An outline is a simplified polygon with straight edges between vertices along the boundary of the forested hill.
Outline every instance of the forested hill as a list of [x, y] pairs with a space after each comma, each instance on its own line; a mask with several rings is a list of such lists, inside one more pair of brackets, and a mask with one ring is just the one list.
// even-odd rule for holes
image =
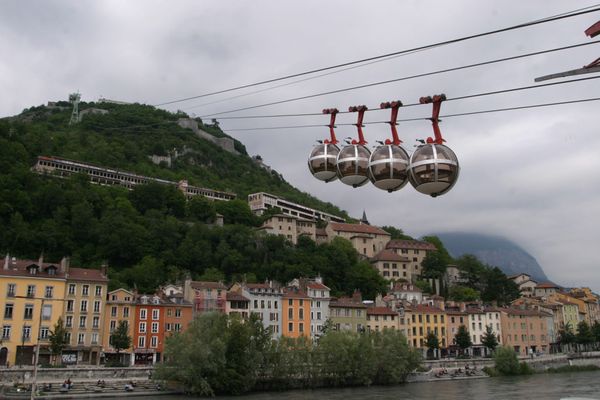
[[[223, 150], [218, 146], [197, 136], [189, 129], [180, 128], [176, 120], [189, 117], [182, 112], [172, 113], [146, 105], [134, 104], [123, 105], [108, 103], [80, 103], [80, 112], [90, 108], [106, 109], [110, 113], [103, 115], [87, 114], [78, 125], [68, 126], [72, 106], [67, 102], [58, 102], [55, 107], [37, 106], [25, 110], [20, 115], [2, 120], [0, 126], [8, 140], [22, 144], [31, 166], [38, 155], [57, 156], [75, 160], [94, 163], [102, 166], [118, 168], [144, 175], [178, 181], [185, 178], [193, 185], [236, 193], [240, 199], [245, 199], [249, 193], [264, 191], [278, 195], [295, 202], [345, 217], [346, 213], [330, 203], [322, 202], [309, 194], [300, 191], [285, 181], [279, 173], [261, 168], [247, 155], [244, 145], [235, 139], [235, 148], [241, 155], [236, 155]], [[175, 160], [170, 168], [153, 164], [147, 156], [154, 155], [163, 156], [174, 149], [187, 153]], [[199, 120], [199, 128], [217, 137], [228, 136], [217, 126], [204, 124]]]
[[[136, 288], [141, 292], [151, 292], [166, 282], [180, 281], [189, 275], [194, 279], [234, 281], [244, 279], [250, 282], [268, 279], [287, 282], [296, 277], [321, 275], [335, 295], [350, 294], [358, 287], [367, 298], [372, 298], [385, 287], [385, 282], [367, 262], [361, 261], [350, 242], [337, 238], [331, 243], [318, 245], [303, 236], [296, 247], [280, 236], [266, 235], [256, 229], [262, 221], [251, 213], [246, 200], [248, 192], [266, 191], [306, 205], [344, 216], [344, 212], [294, 188], [279, 176], [258, 166], [247, 156], [241, 143], [236, 143], [237, 154], [233, 154], [177, 125], [177, 120], [186, 115], [169, 113], [149, 106], [102, 104], [93, 105], [111, 111], [104, 115], [86, 115], [80, 123], [69, 127], [70, 109], [68, 103], [57, 103], [59, 108], [37, 107], [26, 110], [18, 116], [0, 119], [0, 253], [22, 258], [36, 259], [43, 253], [45, 260], [56, 262], [67, 254], [74, 266], [97, 267], [106, 262], [109, 266], [110, 287]], [[62, 179], [34, 174], [31, 169], [38, 155], [58, 156], [172, 180], [188, 179], [190, 184], [234, 192], [240, 197], [236, 200], [211, 202], [198, 195], [189, 202], [175, 186], [158, 184], [140, 185], [129, 191], [122, 187], [93, 185], [84, 174]], [[147, 156], [166, 154], [167, 149], [182, 149], [188, 150], [169, 167], [152, 163]], [[219, 227], [212, 224], [217, 212], [224, 216], [225, 226]], [[202, 127], [215, 135], [219, 127]], [[92, 104], [82, 104], [83, 110]]]

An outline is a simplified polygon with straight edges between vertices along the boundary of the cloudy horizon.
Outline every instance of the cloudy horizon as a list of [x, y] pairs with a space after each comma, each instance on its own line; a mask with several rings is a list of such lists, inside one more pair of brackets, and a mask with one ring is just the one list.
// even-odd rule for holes
[[[192, 1], [8, 1], [0, 3], [0, 47], [5, 56], [0, 62], [0, 85], [5, 93], [0, 100], [0, 117], [14, 115], [29, 107], [67, 98], [69, 93], [80, 90], [83, 101], [94, 101], [101, 97], [124, 101], [156, 104], [313, 69], [510, 26], [593, 5], [593, 1], [542, 1], [516, 2], [461, 0], [450, 4], [430, 1], [382, 2], [305, 1], [300, 3], [269, 1], [246, 2]], [[459, 181], [449, 193], [434, 199], [418, 193], [409, 185], [391, 195], [370, 185], [354, 189], [339, 182], [323, 183], [311, 177], [305, 162], [316, 140], [329, 136], [326, 128], [238, 131], [234, 129], [328, 123], [326, 116], [236, 120], [220, 119], [222, 129], [245, 144], [250, 154], [259, 154], [293, 186], [341, 207], [357, 218], [365, 210], [372, 224], [396, 226], [413, 236], [453, 231], [485, 233], [509, 238], [535, 257], [551, 281], [566, 286], [588, 286], [600, 293], [599, 256], [594, 252], [596, 227], [600, 218], [600, 191], [597, 174], [600, 168], [597, 101], [551, 107], [448, 118], [441, 123], [443, 135], [460, 160], [461, 170]], [[214, 113], [499, 58], [593, 41], [582, 32], [600, 19], [599, 12], [431, 49], [307, 80], [299, 78], [248, 89], [165, 106], [171, 112], [180, 109], [192, 115], [209, 117]], [[532, 85], [535, 77], [582, 67], [599, 57], [599, 46], [592, 45], [570, 50], [255, 109], [226, 115], [262, 115], [319, 112], [324, 108], [365, 104], [374, 109], [382, 101], [400, 100], [414, 104], [420, 96], [444, 93], [450, 98], [476, 93]], [[599, 97], [600, 79], [539, 89], [443, 103], [441, 114], [446, 114]], [[417, 139], [433, 135], [428, 121], [402, 122], [397, 129], [408, 151], [412, 152]], [[364, 127], [369, 146], [390, 136], [384, 124]], [[399, 119], [430, 116], [430, 106], [401, 108]], [[374, 111], [366, 114], [365, 122], [389, 119], [389, 111]], [[355, 136], [355, 128], [340, 125], [337, 137]], [[354, 114], [339, 115], [338, 123], [354, 123]]]

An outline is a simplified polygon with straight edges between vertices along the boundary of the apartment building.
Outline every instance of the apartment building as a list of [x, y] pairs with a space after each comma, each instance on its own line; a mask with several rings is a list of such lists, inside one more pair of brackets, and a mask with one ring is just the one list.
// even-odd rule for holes
[[101, 270], [70, 267], [68, 257], [63, 260], [66, 272], [66, 293], [64, 305], [64, 322], [67, 330], [68, 344], [62, 352], [62, 364], [84, 364], [99, 365], [102, 351], [102, 339], [104, 331], [104, 319], [108, 279], [106, 265]]
[[305, 291], [295, 287], [289, 287], [284, 289], [282, 300], [282, 336], [293, 338], [307, 337], [311, 337], [310, 328], [311, 323], [310, 318], [310, 298]]
[[504, 345], [512, 347], [519, 355], [525, 356], [541, 352], [548, 352], [549, 350], [547, 319], [548, 314], [534, 310], [507, 308], [500, 309], [502, 337], [502, 341]]
[[464, 326], [468, 331], [469, 327], [469, 315], [459, 307], [445, 307], [446, 317], [446, 341], [448, 353], [451, 355], [459, 355], [458, 349], [459, 349], [455, 338], [460, 326]]
[[251, 211], [257, 215], [261, 215], [267, 210], [271, 208], [279, 208], [283, 214], [307, 220], [316, 221], [326, 221], [345, 222], [345, 219], [332, 214], [328, 213], [298, 204], [268, 193], [263, 192], [248, 194], [248, 201]]
[[424, 354], [427, 349], [427, 337], [430, 333], [434, 333], [438, 338], [440, 344], [440, 348], [447, 348], [446, 335], [446, 314], [444, 310], [440, 308], [426, 304], [417, 304], [406, 308], [410, 311], [411, 324], [410, 322], [411, 331], [410, 338], [412, 342], [410, 343], [413, 347], [423, 349]]
[[248, 319], [250, 315], [249, 305], [250, 301], [248, 298], [237, 292], [229, 291], [226, 295], [226, 304], [225, 313], [231, 316], [235, 315], [244, 320]]
[[193, 281], [189, 279], [184, 281], [183, 298], [188, 302], [193, 304], [194, 308], [194, 314], [199, 315], [206, 312], [218, 312], [225, 313], [227, 288], [222, 282]]
[[382, 331], [387, 329], [392, 330], [399, 330], [400, 326], [399, 321], [399, 313], [387, 307], [367, 307], [367, 328], [369, 331], [376, 332]]
[[35, 346], [40, 342], [40, 363], [50, 364], [49, 340], [49, 334], [63, 313], [63, 302], [65, 297], [66, 273], [63, 263], [45, 263], [42, 256], [39, 260], [19, 260], [6, 254], [0, 274], [0, 313], [2, 332], [0, 338], [0, 365], [32, 365], [34, 361]]
[[468, 327], [472, 342], [472, 355], [479, 356], [487, 356], [489, 351], [483, 343], [484, 337], [488, 326], [492, 328], [492, 332], [497, 338], [499, 345], [502, 345], [502, 334], [500, 311], [499, 309], [488, 307], [479, 306], [475, 307], [467, 307], [465, 310], [468, 316]]
[[362, 303], [362, 297], [360, 292], [355, 292], [351, 298], [345, 297], [330, 300], [330, 319], [334, 329], [355, 332], [364, 332], [367, 328], [367, 306]]
[[330, 288], [323, 284], [323, 279], [319, 276], [313, 279], [303, 278], [293, 280], [287, 285], [289, 286], [298, 288], [306, 293], [310, 299], [310, 330], [311, 338], [316, 339], [322, 334], [325, 322], [326, 322], [330, 315], [330, 311], [329, 307], [330, 301]]
[[411, 271], [413, 276], [417, 276], [421, 274], [422, 270], [422, 263], [428, 252], [435, 251], [438, 249], [432, 244], [427, 242], [414, 240], [391, 240], [386, 244], [385, 248], [401, 256], [408, 258], [410, 263], [406, 268]]
[[133, 340], [129, 349], [122, 349], [117, 353], [112, 344], [111, 335], [117, 328], [121, 322], [125, 322], [128, 328], [128, 335], [133, 339], [135, 326], [136, 304], [136, 294], [126, 289], [121, 288], [109, 292], [106, 298], [106, 303], [104, 309], [104, 326], [102, 340], [102, 347], [105, 358], [104, 362], [114, 362], [129, 365], [134, 363]]
[[230, 292], [235, 292], [239, 293], [249, 300], [248, 304], [250, 313], [259, 315], [265, 329], [269, 329], [274, 339], [280, 337], [282, 333], [282, 300], [283, 290], [277, 282], [269, 281], [262, 283], [236, 283], [230, 288]]

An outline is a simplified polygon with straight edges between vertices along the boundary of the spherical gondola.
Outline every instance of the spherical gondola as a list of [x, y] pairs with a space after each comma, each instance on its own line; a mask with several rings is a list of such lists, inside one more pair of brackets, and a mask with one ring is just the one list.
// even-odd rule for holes
[[336, 167], [338, 154], [340, 151], [337, 145], [329, 143], [320, 144], [315, 147], [311, 153], [308, 160], [308, 164], [310, 172], [317, 179], [326, 182], [330, 182], [337, 179], [337, 169]]
[[390, 192], [396, 191], [404, 187], [408, 181], [408, 175], [407, 171], [409, 163], [409, 155], [403, 147], [392, 144], [378, 146], [372, 153], [369, 160], [369, 178], [375, 187]]
[[365, 185], [369, 180], [368, 168], [369, 164], [370, 152], [364, 145], [358, 144], [352, 144], [342, 148], [338, 154], [337, 161], [337, 175], [341, 182], [354, 187], [354, 188]]
[[410, 162], [408, 170], [408, 177], [411, 184], [415, 189], [421, 193], [435, 197], [447, 193], [455, 184], [458, 179], [460, 169], [457, 157], [451, 149], [443, 144], [428, 143], [418, 147], [410, 158]]

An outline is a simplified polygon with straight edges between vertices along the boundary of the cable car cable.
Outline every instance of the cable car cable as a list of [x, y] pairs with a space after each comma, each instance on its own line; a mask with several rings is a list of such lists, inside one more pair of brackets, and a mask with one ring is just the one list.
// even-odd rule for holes
[[271, 106], [333, 94], [371, 87], [429, 76], [482, 66], [534, 56], [591, 45], [600, 44], [600, 41], [587, 42], [529, 53], [471, 64], [423, 73], [403, 77], [345, 88], [287, 99], [251, 106], [234, 109], [210, 114], [203, 115], [199, 118], [208, 118], [230, 113]]
[[597, 3], [592, 9], [584, 9], [580, 11], [557, 14], [556, 16], [548, 17], [520, 24], [494, 30], [435, 43], [385, 54], [343, 63], [279, 77], [216, 91], [160, 103], [153, 105], [157, 107], [186, 101], [247, 88], [301, 76], [339, 68], [402, 54], [419, 50], [423, 50], [473, 39], [510, 31], [523, 28], [574, 17], [595, 12], [600, 11]]

